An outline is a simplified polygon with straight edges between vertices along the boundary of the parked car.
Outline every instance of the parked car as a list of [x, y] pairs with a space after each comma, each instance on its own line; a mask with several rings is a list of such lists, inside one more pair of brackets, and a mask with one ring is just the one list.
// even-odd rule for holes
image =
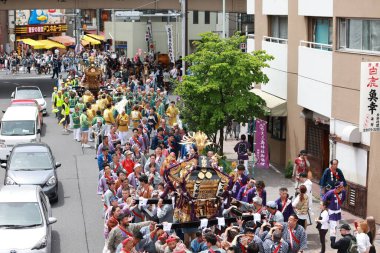
[[27, 144], [20, 144], [15, 146], [12, 150], [7, 163], [2, 163], [1, 166], [6, 169], [4, 184], [7, 185], [39, 185], [47, 196], [48, 196], [51, 202], [58, 202], [58, 180], [56, 170], [62, 164], [56, 162], [49, 146], [43, 143], [29, 143]]
[[44, 98], [46, 96], [42, 94], [38, 86], [20, 86], [16, 87], [15, 91], [12, 93], [11, 98], [14, 99], [32, 99], [36, 100], [41, 107], [43, 115], [47, 115], [47, 104]]
[[51, 225], [57, 222], [56, 218], [52, 217], [52, 211], [47, 197], [39, 186], [25, 185], [26, 186], [14, 185], [9, 186], [3, 186], [0, 190], [0, 236], [1, 240], [0, 247], [0, 252], [37, 252], [50, 253], [52, 240]]
[[22, 143], [40, 142], [41, 138], [41, 124], [39, 116], [39, 111], [34, 107], [29, 106], [23, 107], [12, 106], [8, 107], [1, 120], [0, 139], [0, 160], [4, 161], [8, 159], [10, 152], [15, 145]]
[[[42, 129], [43, 121], [43, 111], [42, 107], [38, 104], [37, 100], [29, 99], [13, 99], [11, 102], [10, 106], [28, 106], [32, 106], [37, 108], [39, 112], [40, 124], [42, 125], [40, 126]], [[4, 112], [5, 114], [5, 111]]]

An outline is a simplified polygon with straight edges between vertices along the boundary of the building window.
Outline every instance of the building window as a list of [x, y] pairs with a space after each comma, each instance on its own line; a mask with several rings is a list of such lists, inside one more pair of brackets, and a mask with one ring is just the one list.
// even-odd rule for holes
[[254, 23], [254, 15], [253, 15], [242, 13], [241, 16], [241, 22], [244, 23]]
[[198, 24], [199, 22], [198, 17], [199, 19], [199, 12], [197, 11], [193, 11], [193, 24]]
[[270, 21], [270, 37], [272, 37], [284, 39], [288, 39], [288, 17], [286, 16], [271, 16], [269, 17]]
[[205, 24], [210, 24], [210, 11], [206, 11], [204, 12], [205, 18]]
[[267, 129], [273, 139], [281, 140], [285, 140], [286, 138], [286, 117], [269, 117], [267, 118], [268, 124], [267, 123], [268, 128], [269, 129]]
[[325, 44], [330, 45], [332, 44], [332, 19], [330, 18], [311, 18], [310, 21], [311, 29], [310, 40], [315, 43]]
[[358, 19], [351, 19], [343, 18], [339, 20], [339, 48], [342, 49], [356, 50], [361, 51], [365, 51], [380, 52], [380, 20]]

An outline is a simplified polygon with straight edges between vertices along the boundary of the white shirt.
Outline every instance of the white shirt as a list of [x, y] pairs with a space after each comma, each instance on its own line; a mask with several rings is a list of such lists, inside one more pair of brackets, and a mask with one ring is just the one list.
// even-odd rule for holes
[[321, 214], [321, 219], [320, 224], [321, 222], [321, 229], [327, 230], [328, 228], [329, 230], [329, 215], [327, 210], [324, 210]]
[[369, 236], [367, 234], [363, 233], [358, 233], [356, 236], [357, 243], [358, 247], [358, 250], [360, 253], [364, 253], [368, 251], [371, 245], [370, 243]]

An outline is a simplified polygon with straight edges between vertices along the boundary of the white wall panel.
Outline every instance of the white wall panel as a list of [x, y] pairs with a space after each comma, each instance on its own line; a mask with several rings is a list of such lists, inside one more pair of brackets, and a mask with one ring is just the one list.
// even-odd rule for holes
[[333, 15], [333, 0], [298, 0], [298, 15], [303, 16], [309, 16], [328, 17], [332, 17]]
[[264, 15], [288, 15], [288, 0], [262, 0], [263, 2], [263, 9], [262, 11]]
[[255, 0], [247, 0], [247, 14], [255, 14]]
[[329, 84], [332, 84], [332, 52], [330, 51], [311, 48], [303, 46], [299, 46], [299, 57], [298, 55], [299, 60], [298, 69], [299, 75], [308, 78]]
[[346, 179], [354, 183], [364, 186], [366, 186], [367, 172], [367, 160], [368, 152], [363, 149], [354, 147], [340, 143], [336, 143], [336, 157], [339, 161], [338, 167], [342, 170], [344, 175]]

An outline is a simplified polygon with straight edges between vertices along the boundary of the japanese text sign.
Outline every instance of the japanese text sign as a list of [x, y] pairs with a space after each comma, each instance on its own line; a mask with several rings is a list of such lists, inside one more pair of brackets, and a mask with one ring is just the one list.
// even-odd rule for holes
[[256, 128], [255, 139], [255, 150], [256, 162], [256, 166], [262, 168], [269, 168], [269, 157], [268, 153], [267, 132], [267, 122], [263, 120], [257, 119], [256, 120], [256, 125], [255, 130]]
[[380, 62], [362, 62], [361, 65], [360, 93], [360, 106], [359, 129], [360, 132], [369, 132], [380, 131], [380, 114], [379, 101], [380, 89], [379, 87], [380, 83], [379, 79], [380, 73]]

